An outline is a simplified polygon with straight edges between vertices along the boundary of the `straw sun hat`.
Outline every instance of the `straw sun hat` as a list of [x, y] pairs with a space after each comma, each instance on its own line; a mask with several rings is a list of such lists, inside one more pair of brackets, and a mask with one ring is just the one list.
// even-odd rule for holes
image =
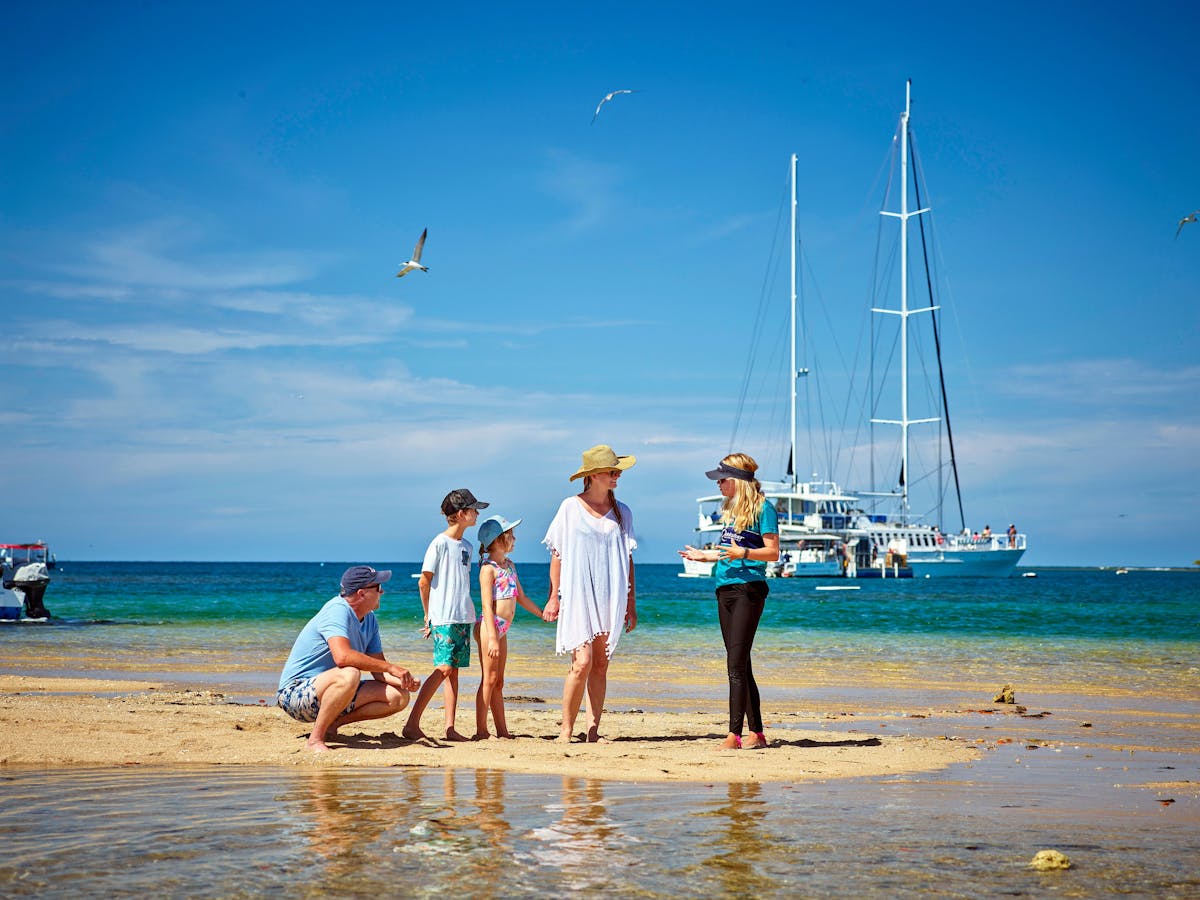
[[597, 445], [584, 452], [582, 456], [582, 466], [568, 479], [572, 481], [597, 472], [615, 469], [623, 471], [635, 465], [636, 457], [632, 455], [618, 456], [609, 445]]

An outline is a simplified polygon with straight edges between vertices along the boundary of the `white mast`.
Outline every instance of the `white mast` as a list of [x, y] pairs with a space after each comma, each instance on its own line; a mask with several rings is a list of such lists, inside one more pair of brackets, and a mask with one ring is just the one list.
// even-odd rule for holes
[[[900, 273], [900, 310], [872, 309], [873, 312], [900, 316], [901, 377], [900, 382], [900, 420], [872, 419], [877, 423], [898, 425], [901, 429], [901, 472], [902, 476], [901, 493], [901, 507], [902, 521], [907, 523], [909, 514], [908, 486], [909, 480], [909, 429], [911, 425], [938, 421], [937, 417], [912, 420], [908, 418], [908, 319], [914, 312], [908, 308], [907, 288], [908, 284], [907, 228], [909, 218], [928, 212], [928, 207], [912, 212], [908, 211], [907, 175], [908, 161], [908, 130], [911, 102], [911, 79], [906, 84], [906, 107], [901, 116], [900, 138], [901, 148], [901, 162], [900, 213], [881, 211], [881, 215], [899, 218], [901, 226]], [[926, 307], [915, 312], [931, 312], [934, 307]]]
[[797, 154], [791, 154], [791, 229], [790, 234], [791, 252], [790, 341], [791, 345], [790, 368], [791, 373], [790, 386], [790, 447], [791, 487], [794, 494], [796, 489], [798, 472], [796, 412], [797, 400], [797, 382], [799, 375], [797, 370], [796, 347], [797, 326], [796, 317], [796, 303], [797, 299], [796, 286], [796, 178]]

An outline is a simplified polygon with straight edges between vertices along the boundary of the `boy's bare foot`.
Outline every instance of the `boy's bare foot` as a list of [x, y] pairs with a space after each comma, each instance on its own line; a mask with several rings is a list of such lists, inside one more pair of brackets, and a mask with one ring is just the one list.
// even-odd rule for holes
[[471, 740], [457, 732], [453, 727], [446, 728], [445, 736], [445, 740], [452, 742], [466, 742]]
[[478, 732], [473, 735], [471, 739], [473, 741], [480, 741], [489, 740], [491, 737], [490, 733], [485, 731], [486, 732]]
[[499, 739], [509, 740], [513, 740], [517, 737], [515, 735], [507, 731], [503, 733], [499, 732], [495, 735]]
[[592, 743], [605, 744], [609, 743], [609, 740], [599, 735], [598, 728], [594, 727], [587, 732], [586, 739], [586, 743]]
[[736, 750], [742, 748], [742, 741], [740, 736], [731, 732], [719, 746], [717, 750]]
[[406, 725], [402, 730], [401, 734], [403, 738], [413, 741], [424, 740], [428, 738], [419, 727], [414, 725]]

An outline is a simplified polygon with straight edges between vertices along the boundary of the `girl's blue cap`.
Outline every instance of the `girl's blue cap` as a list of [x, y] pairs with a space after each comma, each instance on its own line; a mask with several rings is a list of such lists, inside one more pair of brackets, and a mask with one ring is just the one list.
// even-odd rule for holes
[[517, 519], [511, 522], [498, 515], [493, 515], [484, 520], [478, 527], [478, 538], [481, 549], [485, 550], [503, 533], [516, 527], [523, 520]]

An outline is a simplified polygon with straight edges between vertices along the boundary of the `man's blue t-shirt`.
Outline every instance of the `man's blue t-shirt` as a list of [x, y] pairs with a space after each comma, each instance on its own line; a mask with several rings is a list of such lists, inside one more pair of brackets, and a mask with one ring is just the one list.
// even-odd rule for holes
[[321, 609], [304, 627], [297, 638], [283, 669], [279, 684], [280, 688], [295, 679], [314, 677], [336, 666], [327, 642], [330, 637], [345, 637], [354, 650], [367, 654], [383, 653], [378, 624], [373, 612], [367, 614], [361, 622], [344, 598], [337, 596], [327, 602]]
[[[723, 531], [719, 542], [722, 546], [730, 544], [751, 550], [764, 547], [763, 534], [778, 534], [777, 512], [769, 501], [764, 500], [758, 519], [747, 531], [737, 531], [731, 523]], [[715, 566], [716, 586], [766, 580], [767, 562], [763, 561], [737, 559], [729, 561], [719, 560]]]

